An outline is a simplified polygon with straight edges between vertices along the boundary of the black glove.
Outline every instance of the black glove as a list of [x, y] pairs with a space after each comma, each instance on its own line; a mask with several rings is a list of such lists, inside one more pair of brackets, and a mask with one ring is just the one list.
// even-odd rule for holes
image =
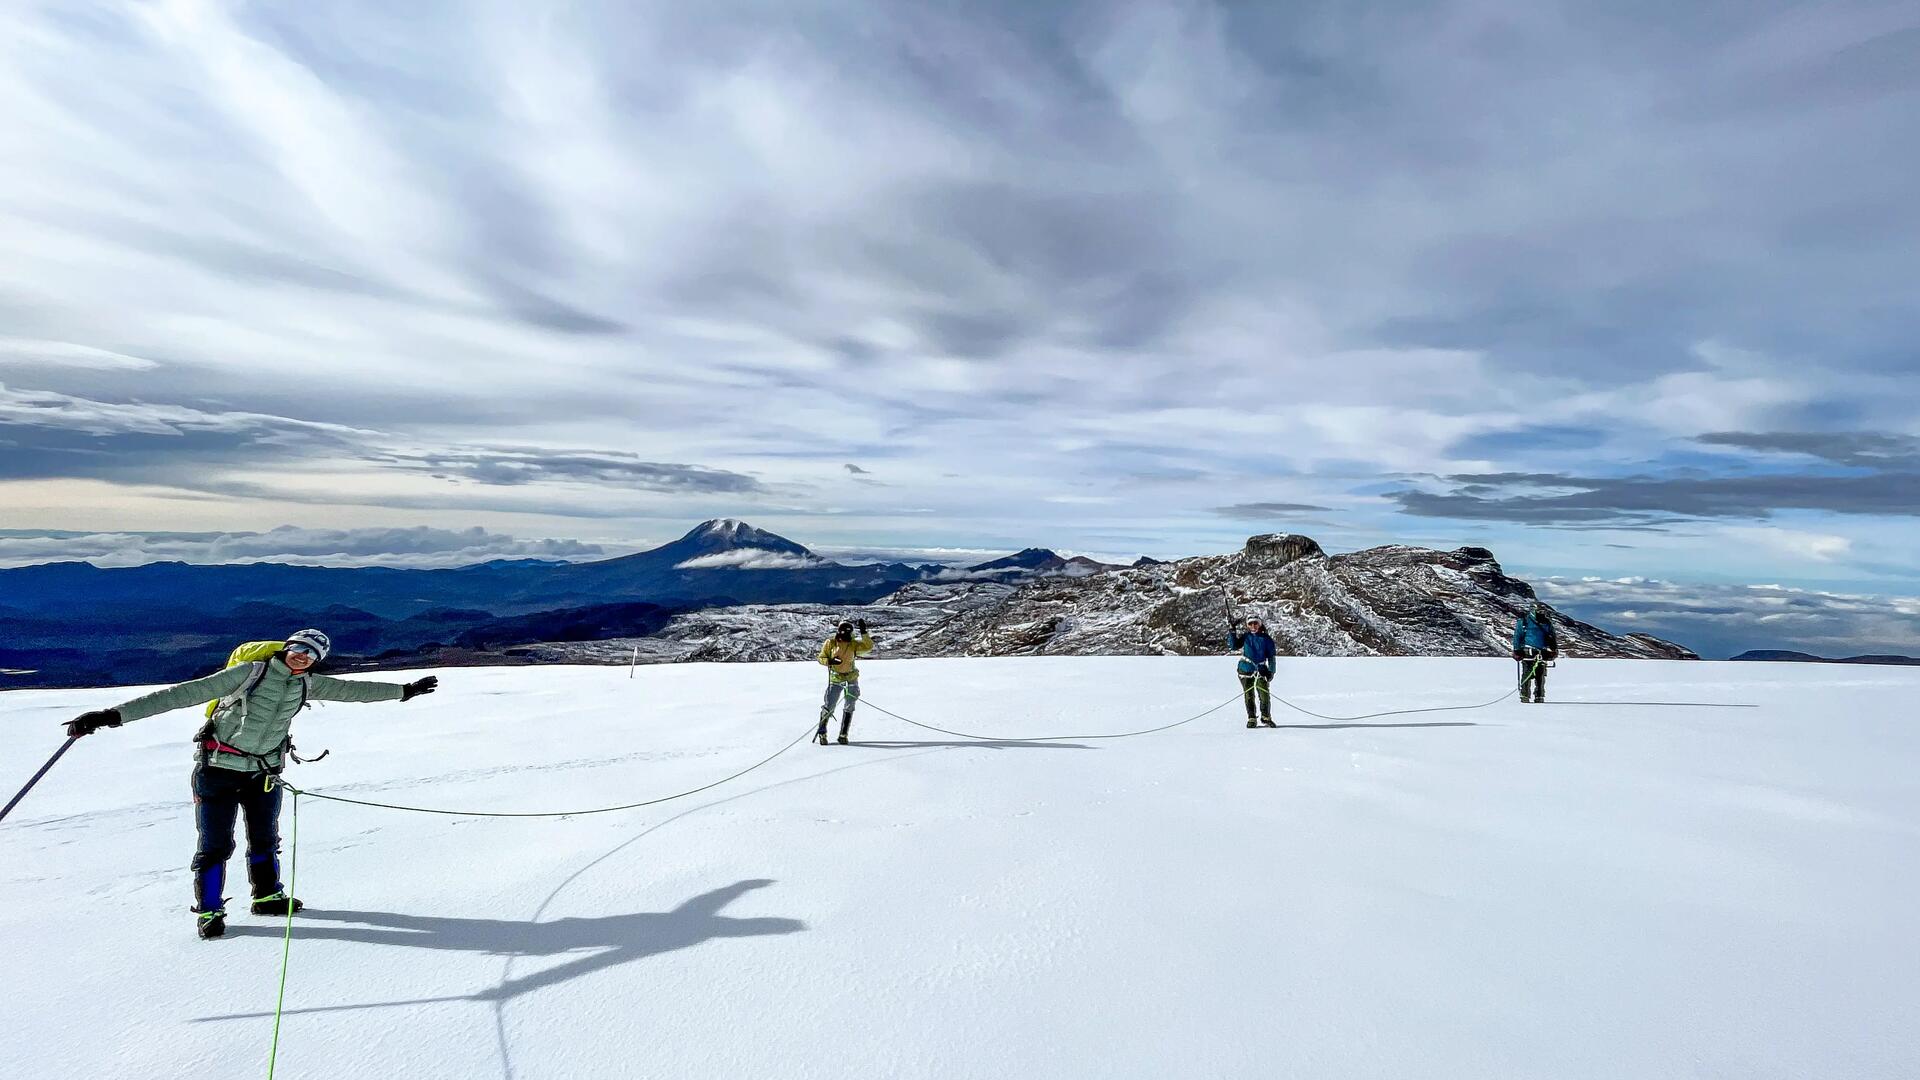
[[1512, 657], [1515, 661], [1519, 661], [1525, 659], [1523, 652], [1519, 650], [1514, 650], [1512, 653]]
[[868, 625], [865, 619], [860, 619], [856, 621], [856, 628], [863, 634], [868, 631]]
[[1548, 649], [1545, 654], [1545, 659], [1548, 661], [1557, 661], [1558, 649]]
[[103, 727], [120, 727], [124, 722], [117, 708], [91, 711], [84, 713], [66, 725], [66, 731], [69, 736], [75, 738], [90, 734]]
[[418, 696], [435, 692], [438, 686], [437, 676], [427, 676], [403, 686], [402, 701], [404, 702]]

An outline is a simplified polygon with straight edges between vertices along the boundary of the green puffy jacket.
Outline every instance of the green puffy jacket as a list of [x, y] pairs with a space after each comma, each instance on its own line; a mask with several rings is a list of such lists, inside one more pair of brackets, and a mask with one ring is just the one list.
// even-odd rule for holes
[[260, 682], [245, 696], [226, 704], [224, 700], [240, 692], [254, 673], [255, 664], [239, 664], [208, 676], [155, 691], [123, 704], [117, 709], [125, 722], [218, 700], [223, 702], [208, 723], [213, 739], [259, 758], [215, 751], [206, 752], [205, 762], [213, 767], [246, 772], [258, 771], [262, 760], [268, 769], [279, 770], [293, 718], [305, 701], [374, 702], [403, 700], [404, 686], [396, 683], [348, 681], [315, 674], [295, 675], [278, 656], [268, 660]]

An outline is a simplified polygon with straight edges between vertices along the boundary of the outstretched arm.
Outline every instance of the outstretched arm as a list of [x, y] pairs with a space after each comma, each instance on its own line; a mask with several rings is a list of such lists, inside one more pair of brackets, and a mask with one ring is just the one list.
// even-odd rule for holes
[[241, 689], [251, 674], [252, 666], [244, 664], [228, 668], [208, 676], [162, 689], [134, 699], [116, 708], [86, 712], [66, 725], [68, 734], [76, 738], [92, 733], [102, 727], [117, 727], [126, 721], [142, 719], [165, 712], [220, 699]]
[[252, 664], [238, 664], [210, 675], [149, 693], [119, 706], [117, 710], [123, 721], [139, 720], [173, 710], [203, 704], [223, 698], [239, 690], [245, 685], [253, 671]]
[[406, 685], [396, 683], [348, 680], [319, 675], [309, 675], [308, 680], [308, 699], [313, 700], [361, 703], [404, 700], [408, 695]]

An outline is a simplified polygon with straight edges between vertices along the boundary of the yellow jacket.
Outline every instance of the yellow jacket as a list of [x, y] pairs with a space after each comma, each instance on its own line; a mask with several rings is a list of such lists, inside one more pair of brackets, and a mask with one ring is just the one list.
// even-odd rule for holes
[[861, 631], [853, 641], [842, 642], [836, 637], [829, 637], [820, 648], [817, 658], [820, 664], [828, 666], [834, 678], [839, 681], [854, 681], [859, 678], [855, 660], [872, 652], [874, 644], [869, 634]]

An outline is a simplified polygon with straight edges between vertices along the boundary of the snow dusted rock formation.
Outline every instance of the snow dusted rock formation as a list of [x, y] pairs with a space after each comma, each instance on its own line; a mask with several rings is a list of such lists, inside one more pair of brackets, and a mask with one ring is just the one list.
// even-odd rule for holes
[[[1397, 544], [1332, 556], [1306, 536], [1273, 534], [1252, 537], [1240, 552], [1039, 578], [1028, 582], [914, 583], [868, 606], [756, 605], [703, 611], [677, 617], [665, 630], [649, 638], [581, 645], [532, 647], [539, 659], [628, 659], [637, 643], [641, 660], [808, 660], [839, 617], [866, 617], [885, 656], [1118, 655], [1197, 655], [1223, 652], [1229, 619], [1260, 615], [1286, 656], [1416, 655], [1449, 656], [1506, 655], [1515, 617], [1537, 599], [1530, 585], [1504, 574], [1490, 550], [1472, 546], [1444, 552]], [[1555, 612], [1552, 617], [1567, 657], [1698, 659], [1691, 650], [1644, 634], [1618, 636]]]
[[[1513, 619], [1536, 599], [1532, 586], [1504, 574], [1490, 550], [1470, 546], [1446, 552], [1393, 544], [1330, 557], [1308, 536], [1269, 534], [1251, 538], [1239, 553], [1125, 568], [1078, 579], [1050, 578], [1021, 587], [999, 604], [978, 606], [923, 635], [927, 641], [910, 643], [936, 655], [1211, 653], [1223, 650], [1229, 617], [1261, 616], [1284, 654], [1306, 656], [1401, 655], [1502, 655], [1508, 653]], [[1697, 659], [1688, 649], [1644, 635], [1617, 636], [1556, 612], [1552, 615], [1565, 656], [1578, 657]]]

